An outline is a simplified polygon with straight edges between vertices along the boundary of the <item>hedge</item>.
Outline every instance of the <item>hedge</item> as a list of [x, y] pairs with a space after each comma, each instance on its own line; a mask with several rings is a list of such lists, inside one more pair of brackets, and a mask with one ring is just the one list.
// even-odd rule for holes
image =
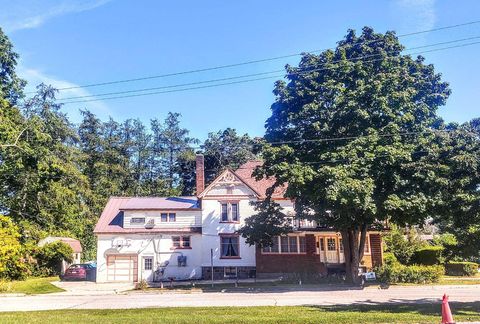
[[443, 274], [445, 273], [445, 268], [440, 265], [427, 266], [419, 265], [406, 266], [401, 264], [392, 264], [388, 265], [386, 264], [376, 268], [375, 271], [377, 278], [380, 282], [389, 283], [431, 283], [438, 282]]
[[413, 253], [411, 260], [411, 264], [428, 265], [436, 265], [444, 263], [443, 255], [444, 247], [440, 246], [429, 246], [427, 247], [423, 247]]
[[445, 267], [447, 276], [448, 275], [457, 276], [473, 276], [478, 273], [479, 264], [472, 262], [452, 262], [454, 261], [447, 263]]

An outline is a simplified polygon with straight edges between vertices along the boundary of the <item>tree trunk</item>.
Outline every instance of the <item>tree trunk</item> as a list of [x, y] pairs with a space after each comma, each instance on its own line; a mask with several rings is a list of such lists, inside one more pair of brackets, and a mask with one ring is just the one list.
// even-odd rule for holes
[[346, 282], [356, 285], [360, 285], [362, 281], [359, 275], [359, 268], [363, 255], [366, 238], [367, 226], [368, 225], [364, 224], [363, 225], [341, 231], [342, 238], [344, 249], [345, 262], [346, 270]]

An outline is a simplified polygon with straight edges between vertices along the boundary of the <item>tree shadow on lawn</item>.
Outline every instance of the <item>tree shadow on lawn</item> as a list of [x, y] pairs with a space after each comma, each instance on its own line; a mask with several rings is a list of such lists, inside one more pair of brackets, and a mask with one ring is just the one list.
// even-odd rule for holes
[[[415, 313], [421, 315], [436, 316], [441, 315], [441, 311], [442, 307], [441, 300], [434, 300], [427, 298], [425, 299], [419, 299], [414, 302], [410, 302], [406, 300], [398, 299], [383, 303], [368, 301], [361, 303], [356, 303], [345, 305], [326, 306], [308, 305], [312, 310], [330, 312], [358, 312], [367, 313], [371, 312], [394, 313]], [[480, 316], [480, 301], [474, 302], [449, 302], [450, 307], [454, 316], [471, 316], [473, 315]]]

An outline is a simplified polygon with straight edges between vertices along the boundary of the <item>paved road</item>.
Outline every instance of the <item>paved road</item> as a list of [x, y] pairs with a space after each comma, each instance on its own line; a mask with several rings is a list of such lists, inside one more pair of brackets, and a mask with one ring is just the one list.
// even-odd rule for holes
[[480, 285], [472, 285], [468, 286], [454, 286], [392, 287], [388, 289], [368, 288], [361, 290], [322, 290], [305, 288], [301, 291], [282, 290], [267, 292], [240, 292], [186, 293], [170, 292], [164, 293], [150, 292], [146, 293], [134, 292], [116, 295], [90, 296], [45, 295], [10, 297], [0, 297], [0, 311], [17, 311], [67, 309], [101, 309], [188, 306], [192, 307], [209, 306], [264, 306], [327, 305], [360, 303], [364, 304], [389, 303], [408, 303], [412, 302], [421, 303], [440, 303], [440, 299], [445, 292], [450, 296], [450, 301], [465, 302], [480, 301]]

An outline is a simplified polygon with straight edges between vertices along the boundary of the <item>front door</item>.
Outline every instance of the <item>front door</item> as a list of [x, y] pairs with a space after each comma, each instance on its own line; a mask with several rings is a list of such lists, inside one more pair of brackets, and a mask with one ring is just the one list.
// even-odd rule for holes
[[143, 256], [142, 259], [142, 279], [143, 279], [150, 282], [153, 281], [153, 256]]
[[337, 237], [333, 236], [331, 237], [326, 237], [326, 262], [329, 263], [339, 263], [338, 246], [338, 242]]

